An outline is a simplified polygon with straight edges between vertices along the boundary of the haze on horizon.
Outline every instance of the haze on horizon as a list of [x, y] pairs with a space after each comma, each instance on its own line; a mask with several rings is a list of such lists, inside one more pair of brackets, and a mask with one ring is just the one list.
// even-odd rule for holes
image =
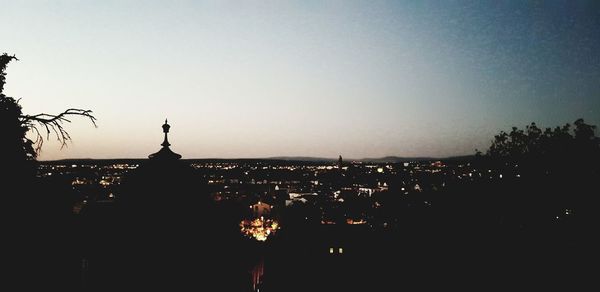
[[390, 1], [278, 2], [274, 1], [222, 2], [104, 1], [100, 2], [48, 1], [0, 1], [0, 53], [16, 54], [20, 61], [9, 64], [5, 94], [21, 99], [24, 113], [56, 113], [70, 107], [92, 109], [99, 121], [97, 130], [82, 118], [67, 126], [75, 142], [63, 150], [54, 140], [45, 144], [40, 159], [85, 158], [142, 158], [158, 150], [162, 141], [161, 124], [169, 117], [172, 149], [187, 158], [251, 158], [282, 156], [354, 157], [413, 156], [442, 157], [475, 153], [475, 149], [487, 149], [495, 133], [534, 122], [543, 127], [561, 125], [581, 117], [591, 124], [600, 125], [600, 3], [596, 1], [543, 1], [537, 2], [499, 1]]

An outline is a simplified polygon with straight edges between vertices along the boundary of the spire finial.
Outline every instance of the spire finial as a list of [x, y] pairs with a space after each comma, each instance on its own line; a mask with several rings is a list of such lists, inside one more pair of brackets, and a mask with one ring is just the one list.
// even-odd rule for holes
[[167, 134], [169, 133], [170, 125], [168, 123], [167, 119], [165, 119], [165, 125], [164, 123], [162, 127], [165, 135], [163, 143], [161, 145], [166, 147], [170, 146], [170, 143], [168, 141]]
[[167, 119], [165, 119], [165, 122], [162, 127], [163, 129], [163, 131], [165, 134], [169, 132], [170, 126], [168, 123]]
[[181, 155], [175, 153], [169, 149], [170, 144], [168, 140], [168, 135], [170, 127], [166, 118], [165, 122], [162, 126], [164, 135], [164, 139], [162, 144], [161, 144], [163, 147], [159, 152], [149, 155], [149, 158], [154, 159], [168, 159], [166, 160], [174, 159], [176, 160], [181, 158]]

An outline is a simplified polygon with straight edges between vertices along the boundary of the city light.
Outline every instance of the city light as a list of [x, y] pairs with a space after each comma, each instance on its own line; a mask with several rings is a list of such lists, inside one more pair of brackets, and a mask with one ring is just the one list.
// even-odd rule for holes
[[258, 241], [266, 241], [268, 237], [276, 232], [279, 228], [278, 222], [274, 220], [269, 219], [265, 219], [261, 216], [260, 218], [256, 218], [252, 220], [242, 220], [240, 224], [242, 234], [243, 234]]

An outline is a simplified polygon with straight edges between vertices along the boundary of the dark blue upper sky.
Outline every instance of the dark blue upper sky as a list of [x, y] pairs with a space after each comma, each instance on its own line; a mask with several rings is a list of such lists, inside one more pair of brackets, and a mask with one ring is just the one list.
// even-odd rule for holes
[[155, 151], [161, 141], [160, 126], [166, 115], [172, 123], [172, 147], [186, 157], [261, 157], [287, 155], [370, 157], [390, 155], [409, 156], [447, 156], [473, 153], [475, 148], [486, 149], [495, 132], [535, 122], [542, 126], [557, 126], [581, 117], [596, 125], [600, 124], [600, 1], [316, 1], [278, 2], [253, 1], [237, 3], [185, 1], [167, 4], [162, 1], [111, 1], [80, 3], [69, 1], [17, 1], [3, 4], [0, 13], [0, 50], [20, 57], [21, 61], [9, 66], [6, 93], [21, 98], [25, 112], [55, 112], [74, 106], [94, 109], [100, 124], [96, 131], [83, 121], [70, 125], [76, 143], [64, 151], [48, 143], [41, 159], [72, 157], [143, 157]]

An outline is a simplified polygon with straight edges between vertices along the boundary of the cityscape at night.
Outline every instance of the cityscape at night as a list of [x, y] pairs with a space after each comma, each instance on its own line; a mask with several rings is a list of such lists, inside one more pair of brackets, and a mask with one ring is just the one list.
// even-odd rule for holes
[[[549, 183], [558, 175], [550, 172], [554, 167], [547, 168], [540, 178], [540, 168], [527, 160], [522, 166], [516, 161], [499, 163], [479, 154], [470, 156], [452, 157], [444, 159], [386, 157], [374, 161], [312, 158], [242, 159], [175, 159], [187, 168], [181, 178], [168, 172], [169, 163], [157, 164], [167, 168], [154, 174], [154, 179], [142, 183], [154, 184], [155, 179], [183, 183], [185, 192], [209, 199], [201, 202], [214, 208], [206, 223], [228, 229], [238, 224], [238, 242], [230, 248], [243, 250], [244, 271], [252, 277], [239, 277], [234, 290], [269, 291], [307, 289], [316, 283], [312, 281], [288, 286], [296, 272], [316, 278], [322, 289], [340, 287], [351, 290], [356, 287], [383, 289], [394, 283], [388, 266], [402, 262], [405, 285], [416, 285], [421, 279], [424, 268], [428, 276], [462, 277], [462, 272], [484, 277], [471, 267], [446, 272], [448, 260], [461, 260], [492, 272], [481, 281], [492, 281], [500, 270], [518, 260], [524, 267], [513, 267], [509, 274], [517, 278], [506, 279], [504, 284], [513, 285], [515, 281], [526, 281], [519, 274], [531, 269], [545, 273], [568, 272], [555, 266], [549, 272], [544, 266], [549, 260], [566, 265], [571, 272], [578, 269], [576, 262], [584, 237], [580, 211], [587, 209], [573, 198], [552, 194], [564, 184]], [[141, 167], [152, 165], [157, 156], [153, 153], [149, 161], [138, 159], [101, 160], [79, 159], [40, 162], [37, 177], [61, 181], [71, 186], [63, 195], [71, 198], [72, 214], [80, 224], [98, 224], [108, 228], [120, 223], [111, 218], [123, 203], [119, 198], [129, 196], [128, 178]], [[83, 263], [81, 285], [95, 285], [92, 279], [100, 274], [105, 283], [105, 271], [93, 271], [95, 252], [80, 254]], [[173, 196], [143, 188], [150, 193], [136, 197], [142, 200], [157, 199], [155, 207], [168, 205]], [[102, 231], [102, 239], [92, 236], [92, 247], [97, 239], [106, 244], [107, 237], [117, 241], [119, 232]], [[206, 205], [190, 205], [179, 209], [186, 212], [207, 212]], [[498, 249], [492, 254], [485, 254], [487, 263], [481, 262], [477, 255], [484, 249]], [[558, 176], [567, 178], [578, 171], [570, 168]], [[585, 181], [586, 185], [572, 188], [584, 191], [597, 182]], [[173, 153], [165, 143], [159, 153]], [[202, 231], [204, 222], [191, 222]], [[534, 189], [543, 193], [535, 196], [528, 196]], [[190, 189], [189, 179], [196, 181], [195, 187]], [[554, 252], [550, 259], [543, 255], [548, 252]], [[435, 263], [430, 271], [426, 263]], [[547, 186], [534, 185], [543, 181]], [[369, 267], [367, 272], [359, 267]]]
[[[518, 165], [505, 169], [481, 169], [474, 157], [451, 158], [446, 160], [420, 160], [400, 159], [406, 162], [396, 162], [392, 157], [390, 162], [344, 161], [340, 155], [339, 161], [331, 160], [311, 161], [262, 159], [221, 159], [185, 160], [191, 167], [197, 180], [204, 183], [211, 199], [218, 203], [229, 203], [242, 206], [249, 206], [251, 210], [246, 215], [254, 214], [255, 218], [261, 217], [263, 211], [276, 214], [287, 207], [296, 206], [314, 207], [320, 210], [309, 219], [323, 225], [338, 224], [364, 224], [373, 228], [382, 227], [391, 228], [400, 224], [397, 219], [389, 222], [377, 216], [377, 208], [384, 208], [385, 198], [391, 191], [408, 204], [413, 203], [415, 208], [431, 206], [435, 200], [431, 195], [457, 185], [465, 185], [485, 182], [494, 183], [504, 181], [515, 182], [522, 179]], [[67, 160], [61, 161], [42, 162], [38, 169], [38, 177], [53, 177], [71, 183], [77, 214], [86, 204], [112, 204], [121, 194], [121, 182], [128, 172], [134, 171], [144, 160]], [[254, 207], [261, 209], [261, 214], [255, 214]], [[271, 209], [275, 206], [279, 207], [276, 211]]]
[[597, 200], [600, 183], [600, 0], [488, 1], [140, 1], [0, 1], [0, 185], [2, 225], [2, 291], [203, 291], [248, 292], [326, 291], [552, 290], [579, 291], [594, 290], [599, 214]]

